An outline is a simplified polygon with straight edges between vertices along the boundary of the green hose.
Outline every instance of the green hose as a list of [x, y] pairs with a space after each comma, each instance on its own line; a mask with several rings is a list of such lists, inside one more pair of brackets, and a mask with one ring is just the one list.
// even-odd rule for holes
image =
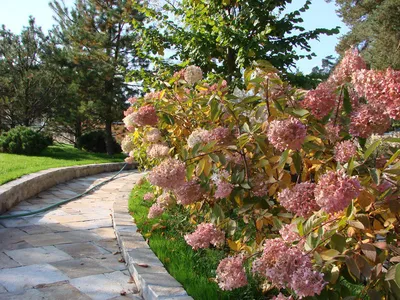
[[110, 178], [96, 185], [82, 193], [71, 198], [64, 200], [61, 201], [41, 209], [26, 213], [17, 214], [13, 215], [0, 216], [0, 220], [5, 219], [9, 219], [27, 216], [34, 215], [40, 213], [45, 212], [60, 205], [67, 203], [71, 201], [79, 198], [87, 194], [99, 186], [100, 186], [112, 180], [117, 176], [124, 170], [127, 165], [128, 164], [124, 164], [124, 166], [114, 175]]

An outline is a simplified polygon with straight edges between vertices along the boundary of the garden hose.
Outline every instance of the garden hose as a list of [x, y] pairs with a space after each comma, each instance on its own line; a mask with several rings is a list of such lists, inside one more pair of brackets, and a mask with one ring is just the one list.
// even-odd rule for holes
[[123, 167], [115, 174], [110, 178], [94, 186], [82, 193], [72, 197], [58, 202], [41, 209], [25, 213], [17, 214], [13, 215], [9, 215], [1, 216], [0, 214], [0, 220], [5, 219], [9, 219], [22, 217], [29, 216], [45, 212], [59, 206], [60, 205], [64, 204], [79, 198], [87, 194], [96, 188], [106, 183], [111, 181], [123, 171], [127, 165], [127, 163], [125, 163]]

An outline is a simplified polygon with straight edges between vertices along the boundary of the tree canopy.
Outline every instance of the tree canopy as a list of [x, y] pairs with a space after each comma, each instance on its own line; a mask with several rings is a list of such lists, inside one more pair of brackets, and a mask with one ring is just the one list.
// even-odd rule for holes
[[400, 70], [400, 0], [382, 0], [378, 1], [374, 0], [335, 0], [338, 7], [337, 11], [345, 24], [350, 27], [350, 31], [342, 37], [336, 49], [340, 53], [344, 53], [345, 50], [352, 46], [358, 46], [362, 52], [363, 56], [366, 60], [373, 68], [382, 69], [389, 67]]

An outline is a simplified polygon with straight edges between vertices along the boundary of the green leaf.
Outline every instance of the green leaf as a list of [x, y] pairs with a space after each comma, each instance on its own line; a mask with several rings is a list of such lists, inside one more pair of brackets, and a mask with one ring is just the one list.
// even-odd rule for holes
[[370, 145], [366, 151], [365, 150], [364, 156], [364, 160], [367, 160], [368, 158], [381, 143], [381, 140], [379, 140]]
[[370, 168], [368, 169], [371, 177], [375, 184], [379, 185], [380, 181], [380, 171], [378, 169], [374, 168]]
[[322, 259], [326, 261], [332, 260], [332, 259], [340, 254], [338, 250], [333, 249], [329, 249], [324, 251], [320, 253], [319, 253]]
[[276, 109], [281, 112], [284, 112], [284, 110], [281, 105], [278, 101], [274, 100], [273, 102]]
[[296, 151], [293, 155], [292, 157], [295, 168], [298, 175], [301, 175], [302, 163], [302, 159], [300, 154], [299, 151]]
[[351, 158], [348, 163], [347, 170], [347, 175], [351, 176], [355, 166], [354, 163], [354, 157], [351, 157]]
[[241, 102], [242, 104], [246, 104], [258, 101], [259, 101], [262, 99], [258, 96], [251, 96], [244, 98]]
[[344, 88], [343, 105], [344, 110], [347, 116], [348, 115], [351, 113], [352, 109], [351, 101], [348, 90], [347, 88]]
[[279, 161], [278, 168], [282, 168], [285, 164], [288, 158], [289, 150], [290, 149], [288, 149], [284, 151], [281, 156]]
[[294, 109], [293, 108], [292, 113], [298, 116], [302, 117], [310, 113], [309, 112], [309, 111], [305, 109]]
[[388, 166], [400, 155], [400, 149], [396, 151], [392, 156], [386, 163], [384, 167], [386, 168]]
[[342, 235], [338, 233], [336, 233], [331, 237], [330, 244], [331, 248], [335, 249], [340, 252], [340, 253], [344, 251], [346, 246], [346, 238]]
[[211, 104], [211, 120], [214, 122], [218, 119], [221, 111], [219, 106], [219, 102], [216, 100], [212, 100], [210, 106]]
[[384, 140], [385, 142], [394, 143], [400, 143], [400, 138], [390, 137], [389, 138], [385, 138]]

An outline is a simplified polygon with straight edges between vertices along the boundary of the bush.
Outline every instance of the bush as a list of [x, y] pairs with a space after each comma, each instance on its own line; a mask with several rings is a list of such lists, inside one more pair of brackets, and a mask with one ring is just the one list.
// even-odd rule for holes
[[[375, 298], [395, 299], [400, 293], [400, 234], [399, 227], [400, 201], [400, 138], [386, 136], [371, 143], [365, 140], [375, 134], [382, 135], [389, 129], [391, 119], [400, 120], [399, 100], [400, 72], [389, 69], [385, 71], [368, 70], [358, 53], [349, 50], [327, 81], [322, 83], [314, 90], [306, 92], [296, 89], [281, 80], [279, 72], [267, 62], [257, 62], [243, 73], [245, 90], [231, 94], [225, 80], [211, 85], [201, 80], [202, 74], [199, 68], [190, 66], [167, 81], [163, 90], [151, 92], [134, 102], [127, 112], [124, 122], [130, 133], [126, 141], [132, 149], [127, 160], [134, 160], [147, 167], [154, 167], [147, 178], [154, 187], [153, 205], [149, 208], [148, 219], [157, 218], [159, 227], [169, 226], [162, 218], [164, 211], [171, 211], [176, 204], [189, 213], [190, 228], [182, 228], [179, 233], [194, 250], [213, 247], [226, 250], [226, 258], [219, 263], [215, 273], [220, 289], [229, 290], [242, 287], [254, 278], [264, 280], [260, 287], [266, 291], [274, 287], [281, 291], [280, 300], [289, 295], [294, 299], [312, 296], [318, 299], [337, 299], [349, 296], [348, 288], [340, 284], [343, 280], [362, 288], [357, 298]], [[247, 280], [244, 267], [251, 264], [252, 275]]]
[[[104, 131], [100, 130], [95, 130], [97, 131], [93, 131], [83, 134], [78, 140], [78, 144], [77, 142], [78, 147], [90, 152], [101, 153], [105, 153], [107, 152], [105, 139], [106, 138], [105, 133]], [[122, 152], [120, 145], [116, 142], [114, 138], [113, 139], [113, 150], [114, 154], [117, 154]]]
[[3, 133], [0, 137], [0, 148], [1, 152], [4, 152], [16, 154], [20, 154], [33, 155], [38, 154], [52, 144], [53, 140], [51, 136], [32, 130], [29, 128], [20, 126], [12, 129], [10, 131]]

